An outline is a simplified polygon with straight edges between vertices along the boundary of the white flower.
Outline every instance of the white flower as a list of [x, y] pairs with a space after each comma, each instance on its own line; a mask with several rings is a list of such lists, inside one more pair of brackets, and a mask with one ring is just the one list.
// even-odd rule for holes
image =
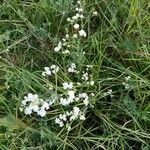
[[26, 115], [30, 115], [32, 113], [32, 109], [30, 107], [26, 107], [24, 111], [24, 112]]
[[56, 118], [55, 121], [56, 124], [59, 124], [60, 123], [60, 119], [58, 118]]
[[69, 54], [71, 52], [68, 50], [66, 50], [61, 53], [65, 54]]
[[40, 109], [37, 113], [39, 116], [44, 117], [46, 115], [46, 111], [44, 109]]
[[62, 43], [60, 41], [58, 44], [54, 49], [55, 52], [59, 52], [60, 51], [62, 47]]
[[90, 81], [90, 85], [93, 86], [94, 85], [94, 81]]
[[52, 65], [51, 68], [53, 74], [55, 74], [59, 71], [59, 67], [55, 65]]
[[91, 96], [94, 97], [96, 95], [93, 93], [91, 93]]
[[83, 102], [86, 107], [89, 103], [89, 95], [88, 97], [87, 93], [80, 93], [79, 96], [80, 99], [83, 99]]
[[77, 3], [80, 4], [82, 3], [78, 0]]
[[63, 121], [62, 123], [61, 121], [59, 124], [60, 127], [63, 127], [64, 125]]
[[86, 119], [84, 114], [83, 114], [82, 115], [81, 114], [79, 118], [81, 119], [79, 120], [85, 120]]
[[79, 35], [75, 34], [74, 33], [73, 38], [77, 38], [78, 36]]
[[126, 79], [124, 80], [128, 81], [132, 78], [129, 76], [128, 76], [124, 78]]
[[34, 98], [38, 98], [37, 94], [35, 97], [34, 94], [30, 93], [28, 93], [27, 98], [32, 101], [33, 101]]
[[69, 103], [67, 99], [65, 98], [60, 98], [60, 104], [64, 106], [67, 106]]
[[72, 20], [69, 18], [67, 18], [67, 21], [70, 22]]
[[62, 82], [63, 88], [63, 89], [68, 90], [68, 89], [72, 89], [73, 87], [73, 83], [71, 81], [70, 83], [64, 82], [63, 84]]
[[88, 99], [84, 99], [83, 102], [85, 106], [88, 106], [89, 103]]
[[62, 41], [66, 42], [66, 39], [64, 38], [63, 37]]
[[22, 112], [23, 112], [23, 108], [21, 107], [18, 109]]
[[39, 108], [39, 106], [35, 104], [33, 104], [31, 103], [29, 107], [30, 107], [30, 110], [31, 108], [34, 112], [38, 112]]
[[63, 46], [66, 46], [68, 44], [65, 42], [64, 41]]
[[97, 10], [96, 12], [95, 10], [93, 13], [93, 16], [97, 16], [98, 14]]
[[82, 79], [86, 81], [89, 79], [88, 74], [88, 72], [87, 72], [82, 75]]
[[75, 106], [74, 108], [73, 106], [73, 114], [76, 118], [79, 114], [80, 110], [79, 108]]
[[79, 35], [82, 37], [86, 37], [87, 35], [85, 31], [86, 30], [81, 29], [79, 32]]
[[108, 92], [107, 92], [109, 95], [112, 94], [112, 90], [110, 90], [112, 89], [108, 90]]
[[68, 48], [70, 48], [70, 45], [67, 45]]
[[59, 52], [61, 49], [61, 47], [55, 47], [54, 50], [55, 52]]
[[49, 108], [49, 103], [45, 102], [44, 102], [41, 108], [42, 109], [48, 110]]
[[[58, 118], [55, 119], [55, 123], [60, 125], [59, 126], [59, 127], [63, 127], [64, 125], [63, 121], [61, 121], [65, 118], [64, 117], [61, 113]], [[66, 122], [66, 119], [65, 120]]]
[[75, 91], [68, 91], [68, 95], [70, 99], [74, 99], [75, 97]]
[[79, 17], [80, 17], [81, 19], [85, 17], [81, 14]]
[[72, 17], [73, 20], [77, 20], [78, 19], [78, 15], [76, 15]]
[[60, 120], [66, 121], [67, 119], [67, 118], [66, 114], [61, 114], [59, 115], [59, 119], [62, 119]]
[[77, 19], [81, 16], [80, 15], [79, 13], [76, 13], [75, 17], [76, 15], [76, 19]]
[[66, 34], [66, 38], [69, 38], [69, 34]]
[[79, 29], [80, 25], [78, 24], [74, 24], [74, 29]]
[[68, 69], [68, 72], [73, 73], [77, 72], [76, 68], [76, 64], [72, 63]]
[[71, 126], [68, 126], [67, 129], [67, 131], [70, 131], [71, 130]]
[[77, 6], [76, 11], [79, 11], [79, 8]]
[[26, 99], [22, 101], [22, 105], [25, 106], [26, 105], [28, 101]]
[[50, 68], [48, 67], [44, 67], [44, 70], [46, 71], [42, 72], [42, 75], [51, 75], [52, 74]]
[[62, 45], [62, 43], [60, 41], [58, 44], [58, 47], [61, 47]]
[[83, 12], [83, 9], [81, 8], [78, 9], [79, 12]]
[[74, 115], [72, 115], [69, 120], [72, 121], [76, 119], [76, 116]]

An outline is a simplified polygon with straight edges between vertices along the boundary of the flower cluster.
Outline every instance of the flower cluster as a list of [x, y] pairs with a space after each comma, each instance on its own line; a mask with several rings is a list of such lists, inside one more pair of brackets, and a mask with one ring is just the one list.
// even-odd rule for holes
[[85, 70], [82, 71], [82, 75], [81, 79], [89, 85], [93, 86], [94, 85], [94, 81], [91, 73], [92, 66], [90, 65], [86, 65], [86, 66]]
[[125, 89], [129, 89], [130, 87], [129, 82], [131, 78], [132, 77], [128, 76], [126, 77], [125, 78], [125, 82], [124, 82], [121, 84], [125, 86]]
[[69, 67], [68, 68], [68, 72], [71, 73], [78, 73], [77, 69], [76, 68], [76, 64], [75, 63], [71, 63]]
[[32, 115], [30, 114], [35, 113], [39, 116], [44, 117], [46, 114], [46, 110], [47, 110], [51, 107], [49, 106], [53, 104], [49, 102], [45, 102], [43, 99], [39, 98], [37, 94], [34, 94], [30, 93], [26, 96], [24, 96], [24, 100], [22, 102], [21, 107], [20, 109], [27, 115]]
[[[85, 116], [84, 112], [81, 111], [80, 108], [75, 106], [72, 111], [68, 111], [63, 114], [61, 114], [55, 119], [55, 123], [59, 125], [61, 127], [62, 127], [66, 124], [69, 124], [69, 122], [79, 119], [81, 120], [85, 120]], [[69, 126], [68, 130], [70, 130], [71, 126]]]
[[[66, 126], [68, 130], [72, 129], [70, 124], [75, 120], [85, 120], [85, 114], [88, 107], [92, 105], [90, 101], [94, 94], [86, 91], [86, 88], [83, 89], [82, 84], [87, 84], [89, 88], [89, 86], [93, 86], [95, 82], [94, 82], [92, 74], [92, 66], [90, 65], [85, 65], [80, 71], [76, 68], [78, 67], [75, 63], [68, 61], [69, 65], [67, 67], [67, 74], [69, 78], [69, 82], [64, 79], [63, 78], [63, 77], [57, 79], [58, 85], [61, 87], [57, 88], [56, 86], [55, 100], [51, 101], [50, 100], [46, 100], [46, 101], [38, 97], [38, 96], [39, 95], [30, 93], [26, 96], [24, 98], [22, 101], [21, 109], [23, 110], [26, 115], [31, 115], [35, 113], [39, 116], [44, 117], [51, 106], [55, 109], [55, 106], [60, 106], [63, 112], [56, 117], [55, 122], [57, 124], [61, 127]], [[55, 52], [62, 52], [62, 54], [66, 54], [70, 54], [70, 51], [73, 46], [77, 46], [72, 44], [77, 44], [77, 40], [75, 40], [75, 38], [80, 40], [79, 36], [80, 37], [86, 37], [87, 35], [83, 25], [84, 13], [83, 8], [81, 4], [81, 1], [77, 1], [77, 3], [75, 7], [76, 14], [69, 18], [67, 18], [68, 23], [69, 21], [69, 26], [70, 27], [66, 28], [66, 33], [64, 37], [58, 43], [54, 49]], [[57, 65], [52, 65], [49, 67], [44, 67], [44, 71], [42, 72], [42, 76], [51, 76], [57, 74], [60, 69]], [[54, 89], [55, 91], [55, 87], [54, 87], [48, 83], [47, 83], [46, 87], [48, 87], [49, 91], [53, 92]], [[70, 28], [71, 25], [72, 32], [69, 32]], [[51, 80], [51, 77], [47, 79]], [[62, 71], [64, 71], [63, 68], [62, 66]], [[96, 15], [96, 11], [94, 14]], [[50, 98], [53, 99], [55, 98]]]
[[66, 28], [67, 32], [64, 38], [60, 41], [59, 41], [57, 45], [54, 49], [55, 52], [59, 52], [62, 51], [62, 54], [69, 54], [70, 52], [70, 50], [69, 50], [71, 46], [70, 44], [71, 42], [72, 37], [73, 39], [75, 38], [82, 37], [86, 37], [87, 35], [86, 31], [83, 29], [83, 25], [81, 23], [84, 17], [83, 12], [83, 8], [80, 1], [77, 1], [76, 8], [75, 7], [76, 13], [76, 14], [71, 17], [70, 17], [66, 19], [69, 23], [69, 25], [71, 25], [73, 29], [73, 33], [69, 32], [69, 28]]
[[47, 76], [45, 75], [50, 76], [52, 76], [50, 75], [55, 74], [59, 71], [59, 67], [55, 65], [50, 66], [52, 67], [44, 67], [44, 71], [42, 72], [42, 76]]
[[97, 16], [98, 14], [98, 12], [97, 11], [93, 11], [93, 16]]
[[67, 91], [65, 92], [68, 94], [61, 95], [60, 100], [60, 104], [64, 106], [66, 106], [74, 102], [81, 102], [79, 103], [84, 102], [82, 103], [86, 106], [88, 106], [89, 102], [89, 97], [87, 93], [82, 93], [76, 94], [76, 91], [73, 89], [75, 89], [72, 82], [69, 83], [65, 82], [63, 84], [63, 89]]
[[112, 96], [113, 98], [112, 89], [108, 90], [107, 92], [103, 93], [104, 96], [108, 96], [108, 94], [111, 98]]
[[[70, 18], [67, 18], [67, 21], [71, 24], [73, 24], [80, 20], [84, 18], [83, 11], [83, 9], [80, 1], [77, 1], [77, 5], [75, 9], [76, 10], [76, 14]], [[79, 29], [79, 25], [77, 25], [77, 29]]]

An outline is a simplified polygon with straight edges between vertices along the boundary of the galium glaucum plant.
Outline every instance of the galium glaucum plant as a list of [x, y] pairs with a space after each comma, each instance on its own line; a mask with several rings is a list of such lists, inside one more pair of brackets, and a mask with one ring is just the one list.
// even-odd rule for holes
[[[44, 98], [46, 99], [39, 98], [38, 94], [36, 94], [30, 93], [26, 95], [22, 101], [20, 109], [22, 111], [27, 115], [30, 115], [35, 114], [41, 117], [42, 117], [46, 116], [48, 111], [53, 107], [53, 109], [55, 109], [55, 105], [60, 106], [60, 108], [64, 108], [62, 113], [58, 114], [55, 118], [54, 122], [60, 127], [62, 127], [66, 126], [67, 130], [71, 130], [71, 124], [76, 120], [85, 120], [86, 118], [86, 112], [88, 108], [89, 107], [93, 107], [92, 103], [90, 101], [95, 94], [91, 92], [88, 91], [88, 88], [83, 90], [82, 85], [87, 85], [84, 87], [90, 87], [94, 86], [95, 82], [93, 78], [92, 72], [93, 66], [85, 64], [84, 69], [80, 72], [76, 63], [74, 62], [70, 62], [70, 63], [67, 67], [67, 73], [70, 78], [68, 82], [65, 78], [63, 82], [59, 83], [61, 90], [62, 91], [57, 91], [56, 100]], [[63, 39], [58, 42], [54, 48], [54, 52], [56, 53], [60, 53], [66, 55], [67, 53], [68, 57], [72, 48], [71, 46], [75, 38], [76, 39], [85, 38], [87, 37], [87, 33], [82, 23], [84, 20], [84, 9], [82, 5], [81, 1], [77, 1], [77, 3], [75, 7], [75, 15], [72, 16], [67, 18], [66, 19], [68, 23], [68, 27], [66, 30], [66, 34]], [[44, 71], [42, 72], [42, 76], [46, 78], [51, 82], [51, 77], [52, 77], [56, 78], [60, 71], [61, 70], [63, 71], [62, 67], [58, 66], [59, 65], [51, 64], [53, 65], [44, 67]], [[96, 16], [99, 13], [95, 10], [92, 15]], [[55, 86], [48, 90], [55, 91], [56, 91]], [[69, 33], [70, 25], [73, 30], [72, 29]], [[73, 78], [77, 76], [81, 76], [78, 78]]]

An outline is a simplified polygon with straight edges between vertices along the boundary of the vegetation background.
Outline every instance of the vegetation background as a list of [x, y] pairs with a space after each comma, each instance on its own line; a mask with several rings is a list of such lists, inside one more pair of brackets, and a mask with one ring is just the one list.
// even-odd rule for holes
[[[53, 50], [56, 42], [64, 33], [67, 23], [66, 18], [74, 11], [73, 0], [1, 0], [0, 3], [0, 93], [0, 150], [57, 150], [117, 150], [150, 150], [150, 52], [149, 48], [150, 36], [150, 5], [149, 0], [85, 0], [85, 8], [86, 14], [85, 23], [85, 27], [88, 32], [88, 38], [83, 41], [80, 48], [86, 52], [86, 55], [76, 55], [80, 53], [78, 50], [71, 54], [71, 59], [82, 67], [86, 63], [94, 66], [93, 74], [96, 85], [89, 90], [97, 94], [94, 99], [94, 108], [89, 109], [86, 115], [86, 121], [77, 123], [69, 133], [64, 129], [58, 128], [53, 122], [53, 114], [58, 113], [54, 111], [50, 111], [48, 116], [44, 118], [38, 118], [34, 116], [26, 116], [19, 111], [20, 103], [25, 94], [31, 91], [34, 93], [38, 92], [44, 98], [48, 93], [47, 89], [44, 85], [46, 79], [41, 76], [41, 71], [45, 65], [49, 65], [52, 62], [60, 65], [65, 66], [64, 56], [55, 54]], [[131, 76], [130, 84], [131, 88], [127, 91], [122, 84], [127, 76]], [[114, 97], [103, 97], [102, 93], [112, 88]], [[98, 14], [96, 17], [91, 17], [91, 10], [97, 10]], [[68, 78], [62, 73], [62, 78]]]

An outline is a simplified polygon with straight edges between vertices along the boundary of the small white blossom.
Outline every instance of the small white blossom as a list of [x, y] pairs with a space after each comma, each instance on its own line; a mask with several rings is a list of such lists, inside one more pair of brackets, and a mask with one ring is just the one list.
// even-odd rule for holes
[[32, 113], [32, 109], [30, 107], [26, 107], [28, 108], [25, 108], [24, 112], [26, 115], [30, 115]]
[[64, 82], [63, 84], [62, 82], [63, 88], [63, 89], [68, 90], [68, 89], [72, 89], [73, 87], [73, 83], [71, 81], [70, 83]]
[[79, 11], [79, 8], [77, 6], [76, 11]]
[[74, 29], [79, 29], [80, 25], [78, 24], [74, 24]]
[[78, 12], [75, 16], [77, 20], [80, 16], [80, 15]]
[[112, 89], [111, 89], [106, 92], [102, 94], [105, 96], [111, 95], [109, 96], [111, 97], [113, 97], [112, 90]]
[[52, 73], [55, 74], [59, 71], [59, 67], [55, 65], [52, 65], [51, 68]]
[[69, 38], [69, 34], [66, 34], [66, 38]]
[[58, 47], [58, 46], [54, 48], [55, 53], [56, 52], [59, 52], [61, 49], [61, 47]]
[[67, 21], [70, 22], [72, 20], [69, 18], [67, 18]]
[[73, 38], [77, 38], [78, 36], [79, 35], [75, 34], [74, 33]]
[[95, 10], [93, 13], [93, 16], [97, 16], [98, 14], [97, 10], [96, 12]]
[[63, 127], [64, 125], [63, 121], [62, 123], [61, 121], [59, 124], [60, 127]]
[[90, 85], [93, 86], [94, 85], [94, 81], [90, 81]]
[[69, 95], [68, 99], [70, 103], [73, 102], [74, 98], [75, 100], [75, 92], [71, 90], [72, 91], [68, 91], [68, 97]]
[[45, 102], [44, 102], [41, 108], [42, 109], [48, 110], [49, 108], [49, 103]]
[[33, 112], [38, 112], [39, 108], [39, 106], [35, 104], [33, 104], [31, 103], [29, 107], [29, 108], [33, 110]]
[[68, 50], [66, 50], [61, 53], [65, 54], [69, 54], [71, 52]]
[[82, 75], [82, 79], [86, 81], [90, 78], [88, 77], [88, 75], [89, 77], [88, 72], [86, 72]]
[[83, 114], [82, 115], [81, 114], [79, 118], [81, 119], [79, 120], [85, 120], [86, 119], [84, 114]]
[[82, 20], [84, 17], [84, 15], [82, 14], [79, 16]]
[[44, 70], [46, 71], [42, 72], [43, 77], [44, 76], [47, 75], [51, 76], [52, 73], [49, 67], [44, 67]]
[[85, 31], [86, 30], [81, 29], [79, 32], [79, 35], [82, 37], [86, 37], [87, 35]]
[[83, 12], [83, 9], [81, 8], [78, 9], [79, 12]]
[[56, 124], [59, 124], [60, 123], [60, 119], [58, 118], [56, 118], [55, 121]]
[[66, 42], [66, 39], [64, 38], [63, 37], [62, 41]]
[[50, 106], [50, 105], [49, 103], [44, 101], [44, 100], [39, 98], [37, 94], [34, 94], [30, 93], [26, 96], [24, 96], [24, 100], [22, 102], [22, 108], [24, 109], [24, 113], [28, 115], [33, 114], [31, 113], [35, 113], [40, 116], [43, 117], [46, 115], [46, 110], [48, 110]]
[[126, 79], [124, 80], [128, 81], [132, 78], [129, 76], [128, 76], [124, 78]]
[[71, 126], [68, 126], [67, 129], [67, 131], [70, 131], [71, 130]]
[[70, 48], [70, 45], [68, 43], [67, 47]]
[[78, 15], [76, 15], [72, 17], [73, 20], [77, 20], [78, 19]]
[[59, 52], [60, 51], [62, 47], [62, 43], [60, 41], [58, 44], [54, 49], [55, 52]]
[[77, 3], [80, 4], [82, 3], [78, 0]]
[[79, 108], [75, 106], [74, 108], [73, 106], [73, 115], [76, 117], [78, 117], [80, 110]]
[[60, 104], [64, 106], [70, 105], [69, 104], [69, 103], [67, 99], [65, 98], [60, 98]]
[[77, 72], [76, 68], [76, 64], [72, 63], [68, 69], [68, 72], [73, 73]]
[[88, 106], [89, 103], [88, 99], [84, 99], [83, 102], [85, 106]]
[[37, 113], [39, 116], [44, 117], [46, 115], [46, 111], [44, 109], [40, 109]]

